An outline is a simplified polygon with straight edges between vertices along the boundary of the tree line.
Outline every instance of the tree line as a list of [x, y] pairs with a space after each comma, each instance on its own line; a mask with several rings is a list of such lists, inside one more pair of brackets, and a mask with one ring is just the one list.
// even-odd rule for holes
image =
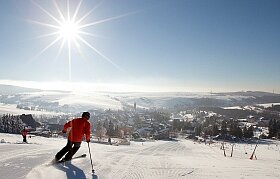
[[271, 121], [270, 119], [268, 130], [269, 128], [269, 138], [275, 137], [276, 138], [280, 139], [280, 120], [276, 119], [272, 119]]
[[15, 115], [5, 114], [0, 118], [0, 132], [4, 133], [8, 133], [17, 134], [21, 133], [21, 132], [25, 125], [20, 118], [20, 116], [19, 115], [13, 116]]
[[245, 126], [241, 128], [236, 120], [232, 119], [228, 120], [222, 120], [220, 124], [220, 122], [218, 122], [218, 119], [214, 117], [209, 117], [211, 118], [206, 118], [205, 122], [201, 124], [198, 125], [195, 129], [195, 135], [200, 136], [205, 136], [203, 137], [210, 136], [215, 136], [220, 135], [225, 137], [225, 136], [229, 135], [234, 136], [240, 139], [243, 138], [250, 138], [254, 136], [254, 132], [253, 134], [254, 129], [253, 126]]

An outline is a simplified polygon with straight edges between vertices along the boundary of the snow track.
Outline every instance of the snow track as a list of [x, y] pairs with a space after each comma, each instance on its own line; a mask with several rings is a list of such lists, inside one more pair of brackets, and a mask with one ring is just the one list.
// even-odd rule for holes
[[25, 177], [29, 171], [30, 171], [35, 167], [43, 162], [47, 161], [48, 156], [53, 155], [53, 151], [48, 146], [46, 149], [42, 148], [42, 145], [26, 144], [1, 144], [0, 153], [1, 153], [0, 164], [0, 174], [4, 176], [11, 176], [11, 178], [25, 178]]
[[[110, 172], [108, 175], [108, 170], [105, 168], [98, 172], [100, 177], [104, 175], [104, 178], [114, 178], [127, 179], [166, 178], [186, 178], [193, 173], [194, 169], [186, 167], [182, 164], [178, 163], [178, 159], [180, 160], [190, 149], [185, 145], [180, 142], [172, 141], [165, 142], [159, 141], [161, 142], [157, 142], [138, 144], [138, 146], [134, 146], [133, 150], [124, 150], [122, 149], [114, 151], [114, 155], [109, 155], [108, 157], [111, 161]], [[118, 166], [117, 168], [115, 164]]]
[[[68, 179], [84, 178], [91, 179], [190, 179], [201, 179], [216, 178], [220, 179], [227, 178], [233, 179], [238, 178], [250, 179], [261, 178], [269, 178], [276, 179], [280, 178], [280, 156], [279, 141], [277, 145], [275, 143], [261, 144], [257, 147], [256, 154], [258, 160], [249, 160], [255, 145], [247, 144], [235, 144], [234, 147], [233, 157], [230, 157], [231, 149], [231, 144], [227, 143], [225, 145], [227, 157], [224, 157], [220, 141], [210, 145], [182, 139], [178, 141], [131, 142], [130, 146], [116, 146], [90, 143], [92, 155], [93, 165], [96, 173], [92, 176], [89, 155], [85, 158], [78, 159], [66, 164], [50, 165], [50, 163], [55, 154], [66, 144], [66, 139], [59, 139], [38, 137], [30, 139], [31, 144], [15, 144], [15, 141], [21, 140], [21, 136], [14, 136], [15, 140], [9, 139], [13, 135], [0, 134], [0, 137], [5, 139], [8, 143], [0, 143], [0, 178], [47, 179], [51, 178]], [[88, 154], [88, 148], [86, 143], [82, 143], [82, 145], [76, 156], [84, 153]]]

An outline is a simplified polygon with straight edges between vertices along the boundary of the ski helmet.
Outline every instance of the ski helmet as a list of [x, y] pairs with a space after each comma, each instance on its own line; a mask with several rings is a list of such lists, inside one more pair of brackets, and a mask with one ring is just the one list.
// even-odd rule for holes
[[88, 112], [83, 112], [82, 117], [84, 117], [88, 119], [90, 118], [90, 113]]

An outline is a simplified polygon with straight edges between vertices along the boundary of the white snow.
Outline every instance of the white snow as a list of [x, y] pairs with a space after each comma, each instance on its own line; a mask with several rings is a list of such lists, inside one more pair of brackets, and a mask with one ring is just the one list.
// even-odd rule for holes
[[74, 92], [69, 95], [65, 97], [58, 100], [59, 104], [62, 105], [66, 104], [73, 105], [81, 105], [93, 107], [108, 109], [109, 108], [114, 109], [116, 110], [121, 109], [121, 105], [119, 101], [117, 101], [111, 97], [107, 95], [100, 93], [94, 92], [96, 93], [80, 93]]
[[43, 111], [27, 110], [17, 108], [17, 105], [15, 104], [6, 104], [0, 103], [0, 112], [1, 116], [3, 114], [11, 114], [15, 115], [28, 114], [43, 115], [41, 114], [50, 115], [62, 115], [65, 113], [61, 112], [57, 112]]
[[[259, 109], [251, 105], [252, 106], [243, 106], [245, 107], [239, 106], [225, 107], [222, 108], [224, 109], [238, 109], [243, 110], [241, 109], [254, 110], [259, 110]], [[265, 108], [272, 107], [272, 105], [280, 105], [280, 103], [265, 103], [263, 104], [257, 104], [254, 106], [260, 106]]]
[[267, 103], [263, 104], [258, 104], [258, 106], [261, 106], [266, 108], [271, 107], [273, 106], [271, 105], [280, 105], [280, 103]]
[[244, 109], [240, 106], [233, 106], [231, 107], [223, 107], [223, 109], [236, 109], [240, 110]]
[[227, 157], [224, 157], [220, 141], [210, 145], [196, 143], [190, 140], [181, 139], [177, 141], [132, 142], [131, 145], [118, 146], [90, 143], [90, 147], [95, 171], [95, 176], [91, 172], [91, 166], [87, 144], [83, 143], [76, 155], [87, 153], [87, 158], [73, 160], [71, 163], [52, 165], [50, 163], [54, 156], [66, 143], [66, 139], [62, 138], [51, 138], [37, 137], [28, 138], [29, 144], [21, 144], [22, 137], [18, 135], [0, 133], [0, 139], [4, 141], [0, 146], [0, 174], [1, 178], [10, 178], [43, 179], [56, 178], [58, 179], [91, 178], [107, 179], [132, 178], [136, 179], [141, 178], [145, 179], [186, 178], [253, 178], [280, 178], [280, 155], [279, 142], [265, 141], [257, 147], [256, 154], [257, 159], [250, 160], [249, 158], [256, 144], [235, 144], [234, 147], [233, 157], [230, 157], [231, 145], [226, 143], [226, 151]]

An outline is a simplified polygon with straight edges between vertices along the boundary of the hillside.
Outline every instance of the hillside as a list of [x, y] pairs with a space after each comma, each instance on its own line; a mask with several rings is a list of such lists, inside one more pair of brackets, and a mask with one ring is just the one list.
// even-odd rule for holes
[[0, 85], [0, 114], [3, 108], [6, 113], [10, 107], [10, 111], [18, 111], [18, 109], [27, 109], [26, 113], [33, 113], [36, 111], [53, 112], [57, 113], [61, 112], [68, 113], [77, 113], [81, 111], [95, 109], [112, 109], [116, 110], [123, 109], [131, 109], [135, 102], [138, 108], [158, 108], [177, 109], [189, 107], [224, 107], [239, 106], [260, 104], [269, 103], [280, 103], [280, 95], [278, 94], [263, 92], [244, 92], [222, 93], [194, 93], [180, 92], [157, 93], [131, 92], [127, 93], [101, 92], [87, 91], [89, 92], [69, 91], [42, 91], [42, 90], [6, 85]]

